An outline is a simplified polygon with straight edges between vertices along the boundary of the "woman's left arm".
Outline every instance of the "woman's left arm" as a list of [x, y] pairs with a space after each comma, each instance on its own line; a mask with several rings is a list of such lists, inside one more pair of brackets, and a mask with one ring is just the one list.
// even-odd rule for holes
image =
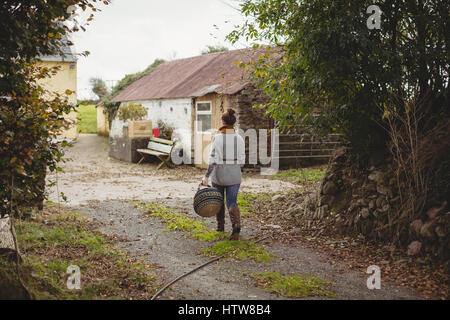
[[214, 163], [208, 165], [207, 171], [205, 175], [202, 179], [202, 185], [203, 185], [207, 186], [208, 184], [209, 177], [214, 169], [214, 168], [216, 164]]
[[213, 163], [209, 164], [209, 165], [207, 169], [207, 171], [205, 175], [206, 178], [209, 178], [210, 175], [214, 169], [214, 168], [216, 165], [216, 163]]
[[214, 141], [214, 137], [213, 137], [211, 145], [211, 152], [209, 160], [209, 163], [206, 174], [205, 175], [202, 179], [202, 184], [204, 185], [208, 185], [208, 181], [209, 177], [214, 169], [216, 165], [215, 160], [215, 152]]

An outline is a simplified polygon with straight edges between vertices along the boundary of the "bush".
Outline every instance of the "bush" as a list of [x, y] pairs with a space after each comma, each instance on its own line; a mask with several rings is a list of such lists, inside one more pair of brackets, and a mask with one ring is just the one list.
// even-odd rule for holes
[[132, 103], [126, 106], [120, 106], [118, 112], [118, 118], [123, 121], [130, 120], [137, 121], [135, 120], [140, 120], [147, 115], [147, 110], [140, 104], [134, 104]]
[[[49, 77], [60, 68], [39, 68], [31, 66], [23, 71], [27, 80], [24, 85], [21, 92], [0, 99], [0, 216], [10, 213], [17, 213], [22, 207], [37, 205], [42, 206], [42, 202], [45, 197], [45, 176], [47, 168], [51, 171], [62, 171], [57, 165], [63, 155], [61, 148], [52, 142], [62, 130], [70, 125], [69, 121], [64, 119], [64, 115], [73, 111], [75, 107], [67, 104], [67, 95], [74, 94], [68, 89], [65, 95], [50, 93], [37, 84], [37, 80]], [[55, 96], [51, 101], [48, 96]]]
[[368, 6], [367, 1], [321, 0], [300, 1], [294, 0], [242, 0], [241, 11], [249, 19], [228, 36], [229, 41], [236, 42], [242, 38], [261, 43], [268, 43], [273, 47], [259, 50], [260, 56], [244, 66], [251, 74], [253, 80], [262, 91], [270, 96], [270, 102], [264, 106], [266, 113], [274, 118], [279, 126], [285, 128], [291, 125], [311, 125], [325, 135], [331, 131], [341, 134], [362, 166], [367, 166], [371, 157], [388, 154], [388, 135], [382, 126], [382, 110], [376, 107], [390, 105], [392, 94], [397, 95], [399, 108], [416, 98], [422, 99], [427, 95], [432, 106], [428, 111], [427, 118], [449, 116], [449, 106], [448, 74], [449, 60], [448, 16], [450, 5], [449, 1], [385, 1], [377, 4], [382, 12], [382, 29], [368, 29], [367, 22], [369, 15], [364, 12]]

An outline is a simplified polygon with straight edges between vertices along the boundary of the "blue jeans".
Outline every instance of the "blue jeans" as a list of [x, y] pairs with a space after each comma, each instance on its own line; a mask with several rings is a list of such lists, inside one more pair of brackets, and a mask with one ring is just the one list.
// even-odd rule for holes
[[238, 184], [227, 186], [221, 186], [214, 183], [212, 183], [212, 186], [218, 189], [224, 197], [226, 194], [226, 204], [228, 209], [234, 206], [237, 206], [237, 197], [240, 186], [240, 184]]

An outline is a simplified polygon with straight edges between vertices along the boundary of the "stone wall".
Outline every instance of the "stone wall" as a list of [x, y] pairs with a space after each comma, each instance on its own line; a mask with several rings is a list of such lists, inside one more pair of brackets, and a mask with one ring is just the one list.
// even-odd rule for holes
[[[264, 115], [264, 111], [258, 108], [252, 107], [257, 104], [264, 104], [269, 101], [269, 97], [261, 93], [261, 91], [252, 85], [249, 85], [238, 93], [234, 95], [229, 96], [228, 103], [230, 107], [234, 108], [237, 114], [237, 121], [235, 127], [237, 130], [241, 130], [244, 135], [247, 130], [255, 129], [258, 141], [257, 144], [260, 145], [259, 129], [268, 129], [272, 128], [272, 120], [268, 117]], [[244, 138], [246, 146], [246, 162], [247, 166], [255, 166], [254, 160], [255, 158], [249, 156], [249, 146], [250, 138]], [[266, 146], [270, 147], [270, 139], [268, 139]], [[257, 159], [259, 164], [259, 155]]]
[[271, 127], [271, 119], [265, 116], [263, 110], [252, 107], [256, 104], [264, 104], [269, 101], [269, 97], [265, 95], [258, 89], [251, 85], [249, 85], [238, 93], [229, 97], [229, 106], [235, 109], [238, 116], [238, 120], [236, 126], [237, 128], [242, 130], [253, 129], [257, 130]]
[[368, 170], [360, 170], [355, 164], [348, 160], [346, 149], [342, 147], [336, 151], [318, 191], [307, 196], [303, 202], [292, 213], [308, 228], [316, 228], [317, 234], [329, 232], [337, 232], [348, 235], [361, 235], [368, 239], [394, 244], [404, 249], [410, 256], [425, 254], [429, 254], [442, 260], [448, 260], [450, 251], [449, 231], [450, 227], [450, 214], [447, 201], [444, 201], [437, 206], [430, 206], [423, 212], [418, 212], [413, 216], [409, 216], [402, 211], [401, 200], [397, 192], [397, 181], [393, 170], [388, 161], [383, 164], [371, 166]]
[[[251, 129], [255, 129], [259, 140], [259, 129], [272, 129], [274, 126], [274, 120], [269, 117], [264, 115], [264, 110], [252, 106], [259, 104], [263, 105], [269, 102], [270, 98], [253, 85], [249, 85], [238, 93], [229, 97], [228, 102], [228, 106], [235, 108], [238, 118], [236, 128], [244, 131]], [[305, 146], [301, 146], [301, 138], [297, 135], [280, 135], [279, 140], [280, 143], [279, 148], [279, 163], [280, 167], [299, 167], [303, 165], [309, 165], [323, 163], [329, 160], [326, 158], [314, 158], [308, 159], [295, 157], [300, 155], [304, 155]], [[270, 148], [271, 142], [269, 137], [267, 142], [268, 150], [268, 156], [270, 156]], [[246, 139], [246, 144], [247, 158], [248, 160], [248, 139]], [[286, 144], [286, 142], [298, 142], [298, 145]], [[317, 151], [313, 156], [317, 156]], [[308, 150], [311, 147], [307, 146]]]

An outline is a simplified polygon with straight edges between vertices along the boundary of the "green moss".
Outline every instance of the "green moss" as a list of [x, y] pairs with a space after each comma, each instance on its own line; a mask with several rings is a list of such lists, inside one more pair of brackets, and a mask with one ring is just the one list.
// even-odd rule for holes
[[319, 168], [306, 168], [304, 169], [294, 169], [283, 171], [277, 174], [271, 175], [271, 178], [281, 178], [292, 182], [301, 183], [309, 182], [312, 183], [318, 182], [322, 180], [326, 172], [326, 168], [321, 169]]
[[[118, 249], [102, 234], [94, 229], [77, 213], [62, 209], [65, 214], [50, 215], [36, 221], [22, 221], [15, 225], [23, 260], [21, 267], [23, 278], [28, 288], [37, 299], [112, 299], [116, 298], [125, 299], [129, 298], [132, 291], [139, 290], [143, 298], [149, 298], [155, 291], [156, 278], [143, 262], [133, 259], [126, 253]], [[81, 272], [81, 290], [69, 290], [66, 283], [68, 276], [66, 270], [71, 265], [77, 265]]]
[[251, 205], [248, 195], [238, 194], [237, 201], [240, 211], [242, 215], [250, 215]]
[[[33, 276], [27, 279], [27, 286], [38, 299], [102, 299], [129, 298], [128, 290], [135, 288], [150, 286], [156, 281], [156, 277], [151, 275], [146, 271], [143, 263], [130, 261], [128, 256], [124, 253], [113, 252], [117, 249], [109, 248], [112, 251], [106, 252], [106, 248], [103, 254], [89, 255], [80, 259], [70, 259], [58, 258], [48, 261], [42, 261], [41, 257], [37, 256], [33, 256], [25, 259], [22, 268], [33, 269]], [[69, 290], [66, 283], [68, 275], [66, 273], [66, 269], [71, 265], [76, 265], [80, 267], [81, 277], [81, 290]], [[108, 266], [110, 270], [106, 276], [104, 273], [101, 279], [96, 279], [99, 272], [105, 271], [96, 269]], [[101, 265], [95, 265], [95, 260], [102, 261]]]
[[202, 231], [192, 234], [191, 237], [197, 240], [202, 241], [213, 241], [222, 240], [230, 237], [230, 233], [215, 231], [217, 230], [202, 230]]
[[240, 211], [242, 215], [247, 215], [252, 216], [256, 215], [255, 209], [253, 205], [255, 201], [268, 201], [271, 199], [269, 194], [261, 193], [259, 194], [238, 194], [237, 201]]
[[202, 249], [202, 253], [205, 255], [214, 257], [215, 256], [220, 256], [225, 254], [227, 257], [231, 257], [240, 260], [253, 259], [260, 262], [267, 262], [273, 259], [274, 257], [260, 246], [254, 243], [245, 241], [235, 241], [229, 240], [216, 243], [211, 247]]
[[189, 232], [188, 236], [194, 239], [202, 241], [212, 241], [221, 240], [229, 237], [229, 233], [219, 232], [214, 230], [208, 229], [204, 222], [198, 221], [190, 218], [185, 215], [170, 208], [154, 203], [137, 202], [136, 205], [140, 208], [145, 209], [146, 213], [152, 217], [156, 218], [167, 224], [165, 231], [182, 231]]
[[301, 275], [289, 275], [285, 276], [280, 274], [277, 272], [255, 272], [250, 275], [257, 281], [257, 285], [271, 292], [277, 293], [286, 297], [299, 298], [320, 296], [323, 297], [334, 297], [334, 294], [325, 287], [331, 283], [316, 277]]
[[[65, 246], [84, 245], [88, 249], [89, 253], [93, 253], [102, 252], [106, 244], [102, 236], [91, 232], [83, 228], [83, 224], [79, 223], [72, 225], [43, 224], [38, 222], [31, 222], [21, 223], [18, 233], [19, 240], [25, 250], [44, 248], [50, 246]], [[55, 220], [59, 222], [66, 221], [66, 219], [56, 218]]]

